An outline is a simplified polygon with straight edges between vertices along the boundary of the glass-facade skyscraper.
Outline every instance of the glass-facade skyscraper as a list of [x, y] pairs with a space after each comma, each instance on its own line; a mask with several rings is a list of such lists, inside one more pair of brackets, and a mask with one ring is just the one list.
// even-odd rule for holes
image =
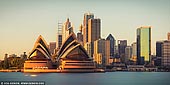
[[144, 62], [149, 62], [150, 61], [151, 49], [151, 27], [141, 27], [137, 29], [137, 64], [142, 65], [146, 63]]

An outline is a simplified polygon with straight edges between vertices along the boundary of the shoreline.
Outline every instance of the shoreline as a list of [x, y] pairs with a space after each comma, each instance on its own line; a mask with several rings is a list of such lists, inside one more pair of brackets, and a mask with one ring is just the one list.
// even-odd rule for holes
[[16, 72], [31, 73], [98, 73], [113, 72], [170, 72], [168, 71], [120, 71], [122, 70], [117, 71], [111, 70], [113, 71], [110, 70], [108, 70], [110, 71], [101, 69], [87, 70], [65, 70], [51, 69], [42, 69], [30, 70], [16, 69], [4, 69], [2, 70], [1, 68], [0, 72]]

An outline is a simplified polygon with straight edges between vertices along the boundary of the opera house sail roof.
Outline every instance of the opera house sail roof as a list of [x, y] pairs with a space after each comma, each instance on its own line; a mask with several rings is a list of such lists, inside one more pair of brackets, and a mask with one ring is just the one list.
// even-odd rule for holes
[[51, 56], [50, 53], [48, 46], [46, 42], [41, 35], [40, 35], [36, 41], [32, 50], [29, 56], [28, 55], [28, 59], [34, 60], [35, 59], [50, 59]]
[[78, 42], [74, 33], [71, 33], [64, 42], [61, 47], [58, 53], [58, 58], [56, 59], [63, 59], [78, 60], [92, 60], [92, 58], [88, 56], [87, 52], [86, 51], [82, 45]]
[[22, 71], [27, 72], [39, 72], [45, 69], [49, 69], [53, 68], [52, 65], [50, 52], [47, 44], [41, 35], [40, 35], [36, 41], [34, 46], [28, 57], [29, 58], [25, 61], [24, 66], [24, 70]]
[[58, 50], [58, 55], [57, 60], [59, 63], [59, 67], [57, 68], [61, 70], [61, 72], [94, 72], [95, 67], [95, 63], [94, 63], [92, 58], [88, 56], [87, 52], [86, 51], [82, 45], [80, 44], [76, 38], [75, 34], [72, 32], [66, 39], [62, 45], [59, 51]]

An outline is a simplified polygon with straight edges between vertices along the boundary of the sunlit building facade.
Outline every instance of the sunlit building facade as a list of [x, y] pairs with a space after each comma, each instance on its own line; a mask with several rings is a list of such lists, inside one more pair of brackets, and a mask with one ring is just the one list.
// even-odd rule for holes
[[98, 17], [98, 19], [89, 19], [88, 22], [88, 42], [94, 42], [94, 41], [99, 39], [101, 34], [101, 21]]
[[73, 28], [72, 24], [69, 20], [69, 18], [67, 18], [67, 21], [63, 24], [62, 33], [62, 44], [63, 44], [67, 37], [73, 32]]
[[170, 32], [168, 32], [167, 35], [168, 40], [170, 40]]
[[88, 31], [88, 20], [90, 19], [94, 19], [94, 14], [92, 13], [86, 13], [84, 14], [83, 27], [83, 39], [84, 45], [87, 41], [88, 43], [88, 34], [89, 36]]
[[97, 64], [98, 67], [102, 67], [108, 65], [110, 65], [109, 61], [110, 57], [110, 41], [108, 40], [103, 39], [99, 39], [99, 40], [94, 41], [94, 55], [93, 53], [94, 60]]
[[27, 59], [24, 64], [24, 72], [26, 72], [32, 70], [44, 69], [48, 69], [52, 68], [52, 63], [50, 57], [51, 59], [51, 55], [47, 44], [41, 35], [40, 35], [35, 43], [34, 47], [30, 53]]
[[140, 64], [138, 65], [143, 64], [148, 64], [150, 62], [151, 48], [151, 27], [141, 27], [137, 29], [137, 64]]

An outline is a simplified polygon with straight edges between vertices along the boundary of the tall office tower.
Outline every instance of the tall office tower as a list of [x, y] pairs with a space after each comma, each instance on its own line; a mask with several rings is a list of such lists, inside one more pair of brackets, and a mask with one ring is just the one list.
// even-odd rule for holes
[[151, 48], [151, 27], [141, 27], [137, 29], [137, 64], [140, 65], [148, 64], [150, 62]]
[[90, 13], [86, 13], [84, 14], [83, 27], [83, 43], [86, 44], [84, 43], [88, 42], [88, 20], [90, 19], [94, 19], [94, 14]]
[[131, 44], [132, 50], [132, 54], [131, 59], [136, 65], [137, 57], [137, 46], [136, 42], [135, 42]]
[[83, 45], [83, 38], [82, 31], [83, 27], [84, 26], [80, 25], [79, 32], [77, 34], [77, 39], [80, 44]]
[[163, 41], [157, 41], [156, 44], [156, 56], [158, 57], [162, 57], [162, 47]]
[[109, 65], [110, 53], [110, 41], [108, 40], [103, 39], [99, 39], [99, 40], [94, 41], [94, 52], [93, 57], [94, 55], [94, 60], [97, 64], [98, 67], [103, 66]]
[[132, 55], [132, 47], [131, 46], [127, 46], [125, 49], [125, 63], [128, 64], [129, 64], [129, 61]]
[[125, 49], [127, 45], [127, 40], [118, 40], [118, 45], [119, 55], [122, 63], [125, 63]]
[[162, 49], [162, 64], [161, 62], [162, 66], [170, 66], [170, 40], [165, 40], [164, 42], [163, 40]]
[[89, 19], [88, 22], [88, 42], [94, 42], [94, 41], [99, 39], [101, 34], [101, 20], [99, 19]]
[[56, 45], [56, 49], [59, 50], [62, 44], [62, 23], [60, 22], [58, 22], [58, 29], [57, 36]]
[[161, 66], [161, 62], [162, 54], [162, 47], [163, 41], [157, 41], [156, 44], [156, 61], [154, 62], [155, 66]]
[[73, 32], [73, 28], [72, 24], [69, 20], [69, 18], [67, 18], [67, 21], [63, 24], [62, 33], [62, 43], [64, 43], [68, 36]]
[[168, 40], [170, 40], [170, 32], [167, 33]]
[[113, 34], [109, 34], [107, 38], [105, 39], [110, 41], [110, 57], [113, 58], [114, 58], [114, 52], [115, 54], [114, 48], [115, 50], [114, 46], [115, 48], [115, 41], [116, 41], [112, 35]]
[[56, 42], [50, 42], [49, 45], [49, 50], [51, 55], [55, 54], [56, 44]]

